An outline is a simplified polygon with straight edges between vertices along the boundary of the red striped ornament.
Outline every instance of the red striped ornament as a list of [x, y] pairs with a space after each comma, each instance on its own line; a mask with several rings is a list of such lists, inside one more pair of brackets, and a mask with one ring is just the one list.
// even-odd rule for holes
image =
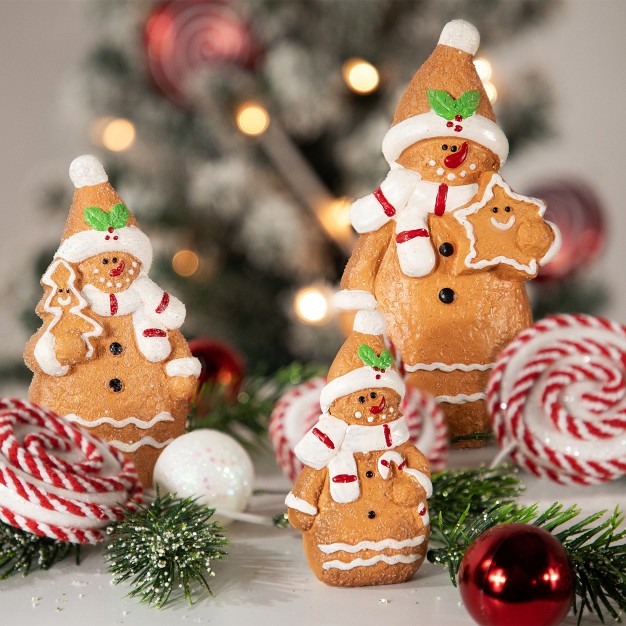
[[626, 474], [626, 327], [606, 319], [579, 314], [553, 316], [539, 322], [519, 335], [499, 357], [489, 380], [487, 391], [487, 402], [498, 444], [505, 450], [509, 450], [514, 462], [535, 474], [562, 484], [589, 485], [616, 479]]
[[133, 502], [141, 502], [142, 490], [134, 465], [118, 451], [103, 441], [49, 411], [34, 404], [16, 399], [0, 399], [0, 520], [34, 534], [73, 543], [98, 543], [105, 539], [105, 527], [124, 518], [121, 504], [131, 507]]
[[[294, 482], [303, 466], [293, 452], [296, 445], [302, 438], [317, 422], [320, 416], [320, 393], [326, 382], [326, 377], [317, 377], [296, 386], [285, 393], [275, 406], [270, 419], [269, 430], [270, 439], [275, 452], [277, 462], [285, 476]], [[407, 388], [400, 410], [405, 418], [412, 440], [428, 459], [433, 470], [444, 469], [449, 447], [447, 426], [442, 412], [434, 398], [413, 388]]]

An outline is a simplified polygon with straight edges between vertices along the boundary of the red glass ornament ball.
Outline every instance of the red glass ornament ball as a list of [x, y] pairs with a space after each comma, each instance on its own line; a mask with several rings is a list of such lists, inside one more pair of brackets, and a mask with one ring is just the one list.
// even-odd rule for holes
[[561, 543], [550, 533], [540, 528], [520, 523], [512, 523], [493, 527], [484, 533], [470, 546], [462, 560], [458, 576], [460, 592], [466, 608], [475, 621], [482, 626], [555, 626], [563, 620], [571, 607], [574, 595], [574, 577], [570, 561]]
[[237, 391], [244, 376], [245, 370], [245, 360], [234, 348], [224, 342], [209, 338], [199, 338], [189, 342], [190, 352], [201, 362], [201, 373], [198, 381], [199, 385], [209, 382], [214, 382]]

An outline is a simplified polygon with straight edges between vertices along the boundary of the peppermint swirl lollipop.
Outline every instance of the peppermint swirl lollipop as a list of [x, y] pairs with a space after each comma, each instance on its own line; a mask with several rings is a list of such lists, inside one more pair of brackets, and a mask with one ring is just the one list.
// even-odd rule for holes
[[488, 384], [487, 399], [496, 437], [503, 450], [509, 452], [514, 462], [541, 477], [546, 477], [558, 483], [588, 485], [612, 480], [626, 474], [626, 327], [605, 319], [584, 315], [557, 315], [541, 321], [520, 334], [498, 358]]
[[[269, 431], [270, 439], [279, 465], [285, 476], [294, 482], [303, 466], [293, 452], [295, 446], [316, 423], [320, 415], [320, 393], [326, 382], [326, 377], [316, 377], [292, 388], [283, 395], [276, 405], [270, 418]], [[412, 440], [428, 459], [433, 470], [442, 469], [445, 465], [449, 446], [447, 428], [444, 416], [434, 398], [413, 388], [407, 388], [400, 409], [405, 418]]]
[[52, 413], [34, 404], [14, 399], [0, 399], [0, 519], [9, 524], [35, 534], [73, 543], [97, 543], [104, 539], [104, 527], [123, 518], [122, 506], [141, 501], [142, 490], [134, 465], [119, 452], [101, 440]]

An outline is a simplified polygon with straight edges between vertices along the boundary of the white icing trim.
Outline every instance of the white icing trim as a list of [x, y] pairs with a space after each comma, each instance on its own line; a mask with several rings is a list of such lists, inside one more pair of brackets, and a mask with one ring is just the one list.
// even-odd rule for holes
[[390, 556], [385, 554], [379, 554], [367, 559], [357, 558], [347, 562], [339, 560], [328, 561], [323, 564], [323, 569], [327, 570], [331, 569], [350, 570], [359, 567], [367, 567], [375, 565], [380, 562], [384, 562], [391, 565], [402, 563], [406, 564], [414, 562], [418, 560], [421, 556], [412, 554], [408, 555], [399, 554]]
[[[377, 467], [378, 471], [383, 479], [387, 480], [389, 476], [391, 468], [391, 462], [395, 463], [397, 468], [406, 460], [397, 451], [393, 450], [394, 451], [388, 451], [381, 455], [378, 459], [377, 463]], [[387, 461], [387, 465], [383, 465], [383, 461]]]
[[447, 395], [436, 396], [436, 400], [440, 403], [456, 404], [460, 404], [469, 403], [477, 401], [486, 399], [486, 393], [482, 392], [479, 392], [471, 394], [459, 394], [451, 396]]
[[455, 132], [446, 127], [446, 120], [432, 111], [412, 116], [391, 127], [384, 137], [382, 147], [383, 153], [388, 163], [393, 164], [406, 148], [423, 139], [438, 137], [451, 137], [469, 139], [489, 149], [499, 157], [501, 167], [506, 161], [509, 149], [508, 141], [502, 130], [498, 127], [496, 123], [483, 116], [476, 113], [461, 122], [462, 128], [461, 132]]
[[346, 310], [374, 310], [378, 307], [375, 297], [371, 292], [364, 290], [358, 290], [344, 289], [334, 294], [332, 301], [333, 305], [336, 309], [341, 311]]
[[[63, 240], [55, 254], [55, 258], [61, 258], [73, 263], [78, 263], [99, 254], [119, 252], [123, 252], [134, 255], [142, 264], [143, 271], [148, 272], [152, 263], [153, 255], [151, 243], [147, 236], [137, 226], [128, 226], [115, 230], [111, 234], [107, 231], [99, 231], [92, 229], [80, 231]], [[117, 236], [117, 241], [113, 238]]]
[[101, 162], [95, 156], [87, 154], [75, 158], [71, 163], [69, 167], [69, 176], [75, 187], [78, 188], [104, 183], [108, 181], [108, 177]]
[[297, 510], [308, 515], [315, 515], [318, 513], [318, 509], [307, 501], [300, 498], [296, 496], [290, 491], [285, 500], [285, 505], [290, 508]]
[[430, 479], [427, 475], [420, 471], [415, 469], [409, 468], [404, 468], [403, 472], [416, 480], [426, 492], [426, 497], [430, 498], [433, 492], [432, 483]]
[[129, 443], [116, 440], [110, 440], [106, 442], [122, 452], [128, 453], [136, 451], [137, 449], [146, 445], [159, 449], [164, 448], [172, 442], [175, 438], [170, 438], [162, 442], [157, 441], [151, 436], [147, 436], [133, 443]]
[[340, 542], [329, 544], [318, 544], [318, 548], [325, 554], [330, 554], [336, 552], [342, 551], [350, 553], [355, 553], [364, 550], [369, 550], [380, 551], [388, 549], [399, 550], [410, 547], [415, 547], [421, 545], [424, 541], [424, 535], [401, 540], [390, 538], [378, 541], [373, 541], [365, 540], [355, 544], [349, 544]]
[[449, 372], [458, 371], [468, 372], [475, 371], [487, 371], [495, 367], [495, 363], [482, 364], [478, 363], [460, 363], [446, 364], [441, 362], [430, 363], [404, 364], [404, 368], [406, 372], [426, 371], [438, 371]]
[[356, 314], [353, 325], [353, 330], [360, 333], [377, 336], [384, 335], [385, 331], [385, 322], [382, 314], [377, 311], [365, 310], [359, 310]]
[[199, 378], [201, 371], [201, 362], [195, 357], [187, 357], [181, 358], [174, 359], [168, 362], [165, 367], [166, 374], [171, 377], [180, 376], [192, 376], [195, 378]]
[[[427, 506], [425, 502], [424, 503], [420, 503], [418, 506], [418, 513], [420, 513], [420, 517], [422, 521], [424, 526], [426, 526], [430, 525], [430, 520], [429, 511]], [[422, 510], [426, 511], [423, 515], [419, 512]]]
[[[387, 450], [398, 446], [406, 442], [411, 437], [404, 416], [386, 424], [382, 424], [366, 426], [358, 425], [349, 425], [346, 430], [344, 439], [342, 445], [342, 449], [346, 449], [353, 453], [360, 452], [365, 453], [378, 450]], [[385, 437], [385, 425], [389, 430], [391, 438], [391, 446], [387, 445]]]
[[[56, 357], [54, 349], [55, 337], [47, 328], [35, 345], [33, 355], [43, 372], [51, 376], [65, 376], [69, 370], [69, 367], [60, 363]], [[53, 320], [52, 325], [57, 320]]]
[[[348, 426], [344, 421], [326, 413], [322, 415], [318, 421], [302, 438], [294, 448], [294, 454], [304, 465], [308, 465], [314, 469], [319, 470], [326, 466], [330, 460], [338, 451], [344, 438]], [[314, 429], [324, 434], [332, 443], [334, 447], [331, 448], [324, 444], [313, 432]]]
[[89, 421], [76, 414], [68, 414], [63, 417], [71, 422], [87, 428], [93, 428], [104, 424], [108, 424], [114, 428], [119, 429], [131, 425], [143, 430], [149, 429], [158, 423], [175, 421], [169, 412], [160, 412], [149, 421], [145, 421], [132, 416], [120, 420], [111, 417], [105, 416]]
[[542, 259], [540, 259], [539, 264], [540, 266], [544, 266], [555, 258], [561, 248], [562, 242], [562, 236], [560, 230], [557, 225], [552, 222], [548, 220], [544, 220], [546, 224], [548, 224], [552, 230], [554, 234], [554, 240], [552, 244]]
[[480, 44], [480, 35], [478, 30], [470, 23], [464, 20], [457, 19], [449, 22], [444, 26], [439, 39], [438, 44], [452, 47], [474, 56]]
[[490, 220], [493, 226], [502, 231], [506, 231], [513, 227], [516, 220], [514, 215], [511, 215], [506, 222], [502, 222], [498, 221], [494, 216]]
[[323, 412], [327, 412], [333, 402], [339, 398], [360, 390], [372, 388], [388, 388], [394, 390], [403, 398], [405, 391], [405, 385], [396, 371], [392, 369], [388, 369], [384, 372], [376, 372], [370, 367], [364, 367], [358, 368], [336, 378], [325, 385], [320, 394], [320, 404]]
[[514, 259], [501, 255], [491, 259], [484, 259], [476, 262], [472, 261], [477, 257], [476, 244], [476, 238], [473, 226], [467, 217], [476, 213], [485, 206], [494, 196], [493, 187], [497, 185], [504, 189], [505, 193], [515, 200], [537, 206], [538, 216], [543, 217], [546, 209], [545, 203], [538, 199], [515, 193], [499, 174], [493, 174], [481, 199], [467, 207], [454, 212], [454, 216], [465, 229], [470, 243], [470, 248], [465, 260], [465, 265], [470, 268], [482, 269], [489, 266], [494, 266], [502, 263], [510, 265], [520, 271], [533, 275], [537, 272], [538, 264], [536, 259], [532, 259], [528, 265], [521, 263]]

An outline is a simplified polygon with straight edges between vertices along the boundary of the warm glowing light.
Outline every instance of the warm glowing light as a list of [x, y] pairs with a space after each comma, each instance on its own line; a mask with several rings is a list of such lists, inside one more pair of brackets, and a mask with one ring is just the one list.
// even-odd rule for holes
[[490, 63], [487, 59], [483, 58], [474, 58], [474, 64], [479, 77], [483, 81], [489, 81], [492, 75], [492, 67]]
[[352, 229], [349, 212], [351, 204], [347, 197], [341, 197], [324, 203], [319, 209], [318, 216], [324, 228], [334, 240], [340, 241], [346, 238], [351, 238]]
[[108, 150], [115, 152], [122, 152], [128, 150], [135, 143], [136, 133], [135, 126], [130, 120], [123, 118], [105, 118], [95, 125], [99, 131], [97, 139]]
[[560, 572], [556, 568], [549, 567], [542, 577], [545, 582], [550, 584], [551, 588], [556, 589], [561, 578]]
[[270, 118], [266, 109], [257, 103], [248, 102], [241, 105], [238, 109], [236, 115], [236, 120], [237, 126], [242, 133], [249, 136], [258, 136], [264, 133], [267, 129], [270, 122]]
[[199, 264], [199, 258], [195, 251], [184, 249], [179, 251], [173, 256], [172, 265], [175, 272], [181, 276], [186, 277], [192, 276], [198, 270]]
[[501, 568], [497, 568], [489, 573], [488, 580], [490, 584], [494, 591], [501, 591], [507, 583], [507, 576], [505, 570]]
[[349, 88], [353, 91], [360, 94], [367, 94], [371, 93], [377, 89], [380, 82], [380, 78], [378, 70], [370, 63], [362, 59], [355, 58], [347, 61], [343, 66], [342, 71], [344, 80]]
[[302, 289], [297, 292], [294, 301], [294, 309], [297, 316], [302, 322], [309, 324], [322, 324], [328, 319], [330, 310], [328, 295], [323, 292], [319, 287], [311, 286]]
[[484, 84], [485, 91], [489, 99], [492, 103], [496, 101], [498, 96], [497, 90], [494, 84], [489, 81], [484, 81], [483, 86]]

